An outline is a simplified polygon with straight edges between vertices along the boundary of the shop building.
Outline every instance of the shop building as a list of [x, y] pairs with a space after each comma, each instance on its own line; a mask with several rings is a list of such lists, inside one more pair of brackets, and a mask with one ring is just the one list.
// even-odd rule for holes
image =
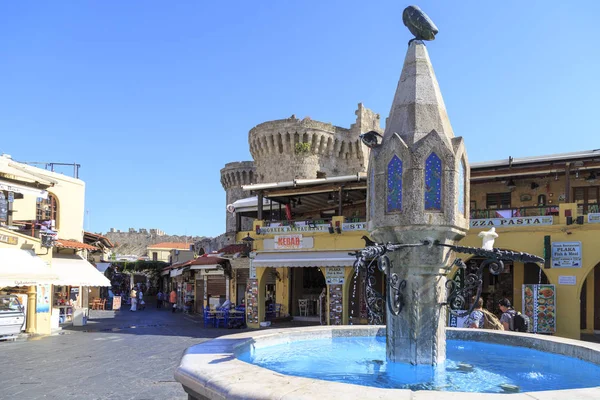
[[[54, 172], [55, 163], [46, 164], [47, 170], [14, 161], [10, 156], [2, 155], [0, 161], [0, 236], [7, 240], [0, 241], [0, 248], [7, 247], [20, 250], [0, 253], [0, 265], [9, 268], [30, 268], [30, 278], [22, 281], [7, 282], [11, 271], [0, 270], [0, 288], [3, 292], [27, 294], [27, 331], [32, 333], [47, 334], [59, 326], [61, 319], [65, 322], [69, 319], [74, 323], [78, 317], [84, 324], [89, 286], [109, 285], [108, 281], [87, 260], [87, 251], [97, 248], [83, 243], [83, 226], [85, 183], [78, 178], [78, 164], [73, 164], [74, 177]], [[70, 307], [67, 311], [61, 309], [62, 305]], [[45, 271], [40, 263], [40, 259], [44, 261]], [[45, 276], [49, 271], [51, 276]]]
[[[494, 247], [546, 257], [545, 265], [514, 263], [506, 263], [504, 273], [496, 277], [484, 271], [483, 297], [489, 309], [497, 313], [497, 300], [507, 296], [518, 310], [524, 311], [524, 285], [550, 285], [555, 293], [551, 306], [533, 312], [544, 316], [550, 334], [579, 339], [581, 335], [600, 331], [600, 248], [596, 243], [600, 233], [599, 186], [596, 173], [600, 173], [599, 151], [584, 151], [573, 153], [503, 160], [471, 164], [470, 214], [470, 230], [460, 245], [481, 247], [480, 232], [494, 227], [499, 236]], [[306, 313], [299, 300], [313, 301], [319, 289], [326, 287], [326, 323], [366, 323], [364, 276], [354, 277], [352, 272], [353, 258], [347, 254], [366, 245], [360, 238], [366, 234], [366, 177], [362, 174], [349, 176], [248, 185], [243, 187], [250, 196], [238, 202], [245, 217], [256, 216], [251, 231], [237, 231], [237, 242], [249, 237], [253, 239], [246, 299], [249, 325], [255, 327], [267, 318], [270, 302], [278, 304], [281, 315], [290, 315], [296, 318], [316, 314], [313, 305]], [[384, 294], [384, 277], [375, 272], [375, 286]], [[463, 259], [472, 265], [482, 261], [465, 255]], [[455, 278], [456, 271], [452, 271], [449, 278]]]

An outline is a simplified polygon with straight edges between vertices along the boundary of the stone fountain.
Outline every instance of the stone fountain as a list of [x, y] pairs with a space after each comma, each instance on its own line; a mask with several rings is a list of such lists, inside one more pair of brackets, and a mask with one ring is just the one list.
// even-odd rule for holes
[[[240, 361], [236, 358], [239, 354], [264, 347], [304, 340], [354, 336], [385, 337], [387, 363], [410, 364], [417, 366], [435, 366], [443, 363], [446, 357], [446, 310], [467, 308], [466, 294], [480, 295], [484, 266], [496, 275], [503, 270], [502, 260], [516, 260], [526, 262], [541, 262], [541, 257], [495, 249], [488, 244], [483, 248], [462, 247], [456, 243], [465, 236], [469, 226], [469, 166], [464, 142], [461, 137], [455, 137], [426, 47], [422, 40], [432, 40], [438, 32], [434, 24], [416, 7], [410, 6], [402, 19], [416, 37], [410, 43], [383, 136], [373, 133], [361, 134], [364, 143], [371, 148], [368, 176], [368, 230], [375, 243], [356, 253], [356, 270], [371, 274], [376, 266], [387, 275], [386, 326], [355, 326], [319, 327], [246, 333], [228, 336], [188, 349], [175, 375], [193, 399], [246, 398], [412, 398], [411, 391], [369, 388], [284, 375]], [[550, 352], [572, 355], [595, 364], [600, 364], [600, 346], [583, 345], [559, 338], [537, 338], [526, 334], [487, 332], [476, 330], [449, 329], [451, 339], [482, 341], [519, 346], [531, 346]], [[466, 271], [466, 286], [459, 291], [445, 278], [452, 267], [468, 268], [455, 254], [474, 254], [487, 259], [478, 268]], [[370, 323], [381, 325], [383, 308], [370, 301], [368, 308]], [[600, 396], [598, 389], [590, 389], [582, 395]], [[378, 370], [385, 361], [373, 360], [374, 369]], [[382, 297], [370, 288], [366, 292]], [[445, 398], [445, 394], [438, 393], [435, 398]]]

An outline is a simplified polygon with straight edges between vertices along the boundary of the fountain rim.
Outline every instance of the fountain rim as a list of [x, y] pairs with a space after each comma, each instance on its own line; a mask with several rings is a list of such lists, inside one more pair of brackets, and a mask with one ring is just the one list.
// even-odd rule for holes
[[[345, 325], [274, 329], [246, 332], [222, 336], [191, 347], [186, 350], [174, 375], [176, 380], [183, 385], [184, 389], [194, 399], [227, 399], [231, 398], [266, 399], [320, 398], [326, 393], [334, 394], [333, 398], [356, 399], [372, 398], [401, 400], [410, 399], [430, 396], [440, 399], [454, 399], [460, 395], [461, 400], [481, 400], [481, 393], [428, 391], [412, 391], [408, 389], [386, 389], [286, 375], [239, 360], [237, 356], [249, 346], [263, 347], [286, 343], [290, 341], [359, 336], [385, 336], [386, 326]], [[447, 339], [474, 341], [530, 348], [576, 358], [600, 365], [600, 344], [552, 336], [533, 335], [525, 333], [457, 328], [446, 328]], [[531, 392], [486, 394], [486, 398], [495, 396], [507, 400], [525, 399], [588, 398], [600, 398], [600, 386], [588, 388]]]

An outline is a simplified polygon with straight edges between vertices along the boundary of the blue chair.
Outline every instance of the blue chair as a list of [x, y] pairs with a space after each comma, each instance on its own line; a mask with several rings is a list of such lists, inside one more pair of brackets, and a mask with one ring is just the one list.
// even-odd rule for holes
[[213, 325], [216, 323], [216, 319], [214, 314], [210, 314], [210, 309], [208, 306], [203, 309], [203, 317], [204, 327], [206, 328], [208, 323], [212, 321]]
[[224, 328], [228, 327], [229, 317], [229, 310], [225, 309], [221, 309], [222, 312], [216, 314], [215, 325], [215, 327], [219, 328], [222, 323]]

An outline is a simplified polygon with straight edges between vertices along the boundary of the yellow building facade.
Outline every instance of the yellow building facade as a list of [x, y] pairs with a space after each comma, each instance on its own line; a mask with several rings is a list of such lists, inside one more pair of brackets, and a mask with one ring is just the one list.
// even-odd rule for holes
[[[459, 245], [481, 247], [480, 232], [494, 227], [499, 236], [494, 244], [496, 248], [534, 254], [547, 259], [543, 265], [506, 262], [505, 273], [495, 277], [485, 270], [483, 293], [487, 308], [497, 313], [497, 300], [508, 297], [516, 310], [523, 311], [523, 285], [547, 284], [554, 285], [555, 296], [551, 314], [554, 325], [552, 333], [564, 337], [579, 339], [581, 335], [600, 331], [600, 247], [596, 244], [600, 233], [600, 214], [598, 208], [600, 186], [593, 171], [600, 166], [595, 160], [596, 153], [584, 152], [473, 164], [471, 168], [470, 231]], [[294, 290], [298, 284], [294, 279], [295, 272], [309, 265], [319, 270], [324, 280], [342, 282], [340, 288], [326, 282], [325, 318], [320, 322], [332, 324], [348, 324], [350, 311], [356, 308], [356, 291], [352, 262], [343, 256], [366, 245], [362, 237], [367, 234], [365, 219], [355, 216], [367, 214], [355, 209], [362, 196], [366, 197], [366, 184], [352, 189], [364, 194], [352, 194], [356, 199], [353, 204], [334, 204], [335, 215], [324, 221], [314, 221], [320, 217], [298, 211], [301, 221], [287, 221], [283, 214], [255, 219], [252, 231], [238, 232], [236, 240], [240, 241], [249, 236], [254, 239], [249, 282], [245, 296], [249, 326], [256, 327], [268, 318], [270, 302], [277, 304], [277, 315], [299, 317]], [[288, 205], [312, 201], [306, 196], [343, 192], [345, 183], [332, 186], [325, 180], [318, 180], [309, 188], [287, 188], [268, 189], [270, 184], [265, 184], [261, 194], [274, 200], [296, 199]], [[262, 185], [246, 186], [254, 194], [261, 191]], [[462, 259], [468, 263], [478, 262], [475, 258], [463, 254]], [[331, 208], [326, 199], [320, 198], [321, 208]], [[455, 269], [449, 273], [448, 278], [455, 277]], [[354, 323], [362, 319], [355, 315]], [[340, 294], [332, 293], [332, 287]]]

